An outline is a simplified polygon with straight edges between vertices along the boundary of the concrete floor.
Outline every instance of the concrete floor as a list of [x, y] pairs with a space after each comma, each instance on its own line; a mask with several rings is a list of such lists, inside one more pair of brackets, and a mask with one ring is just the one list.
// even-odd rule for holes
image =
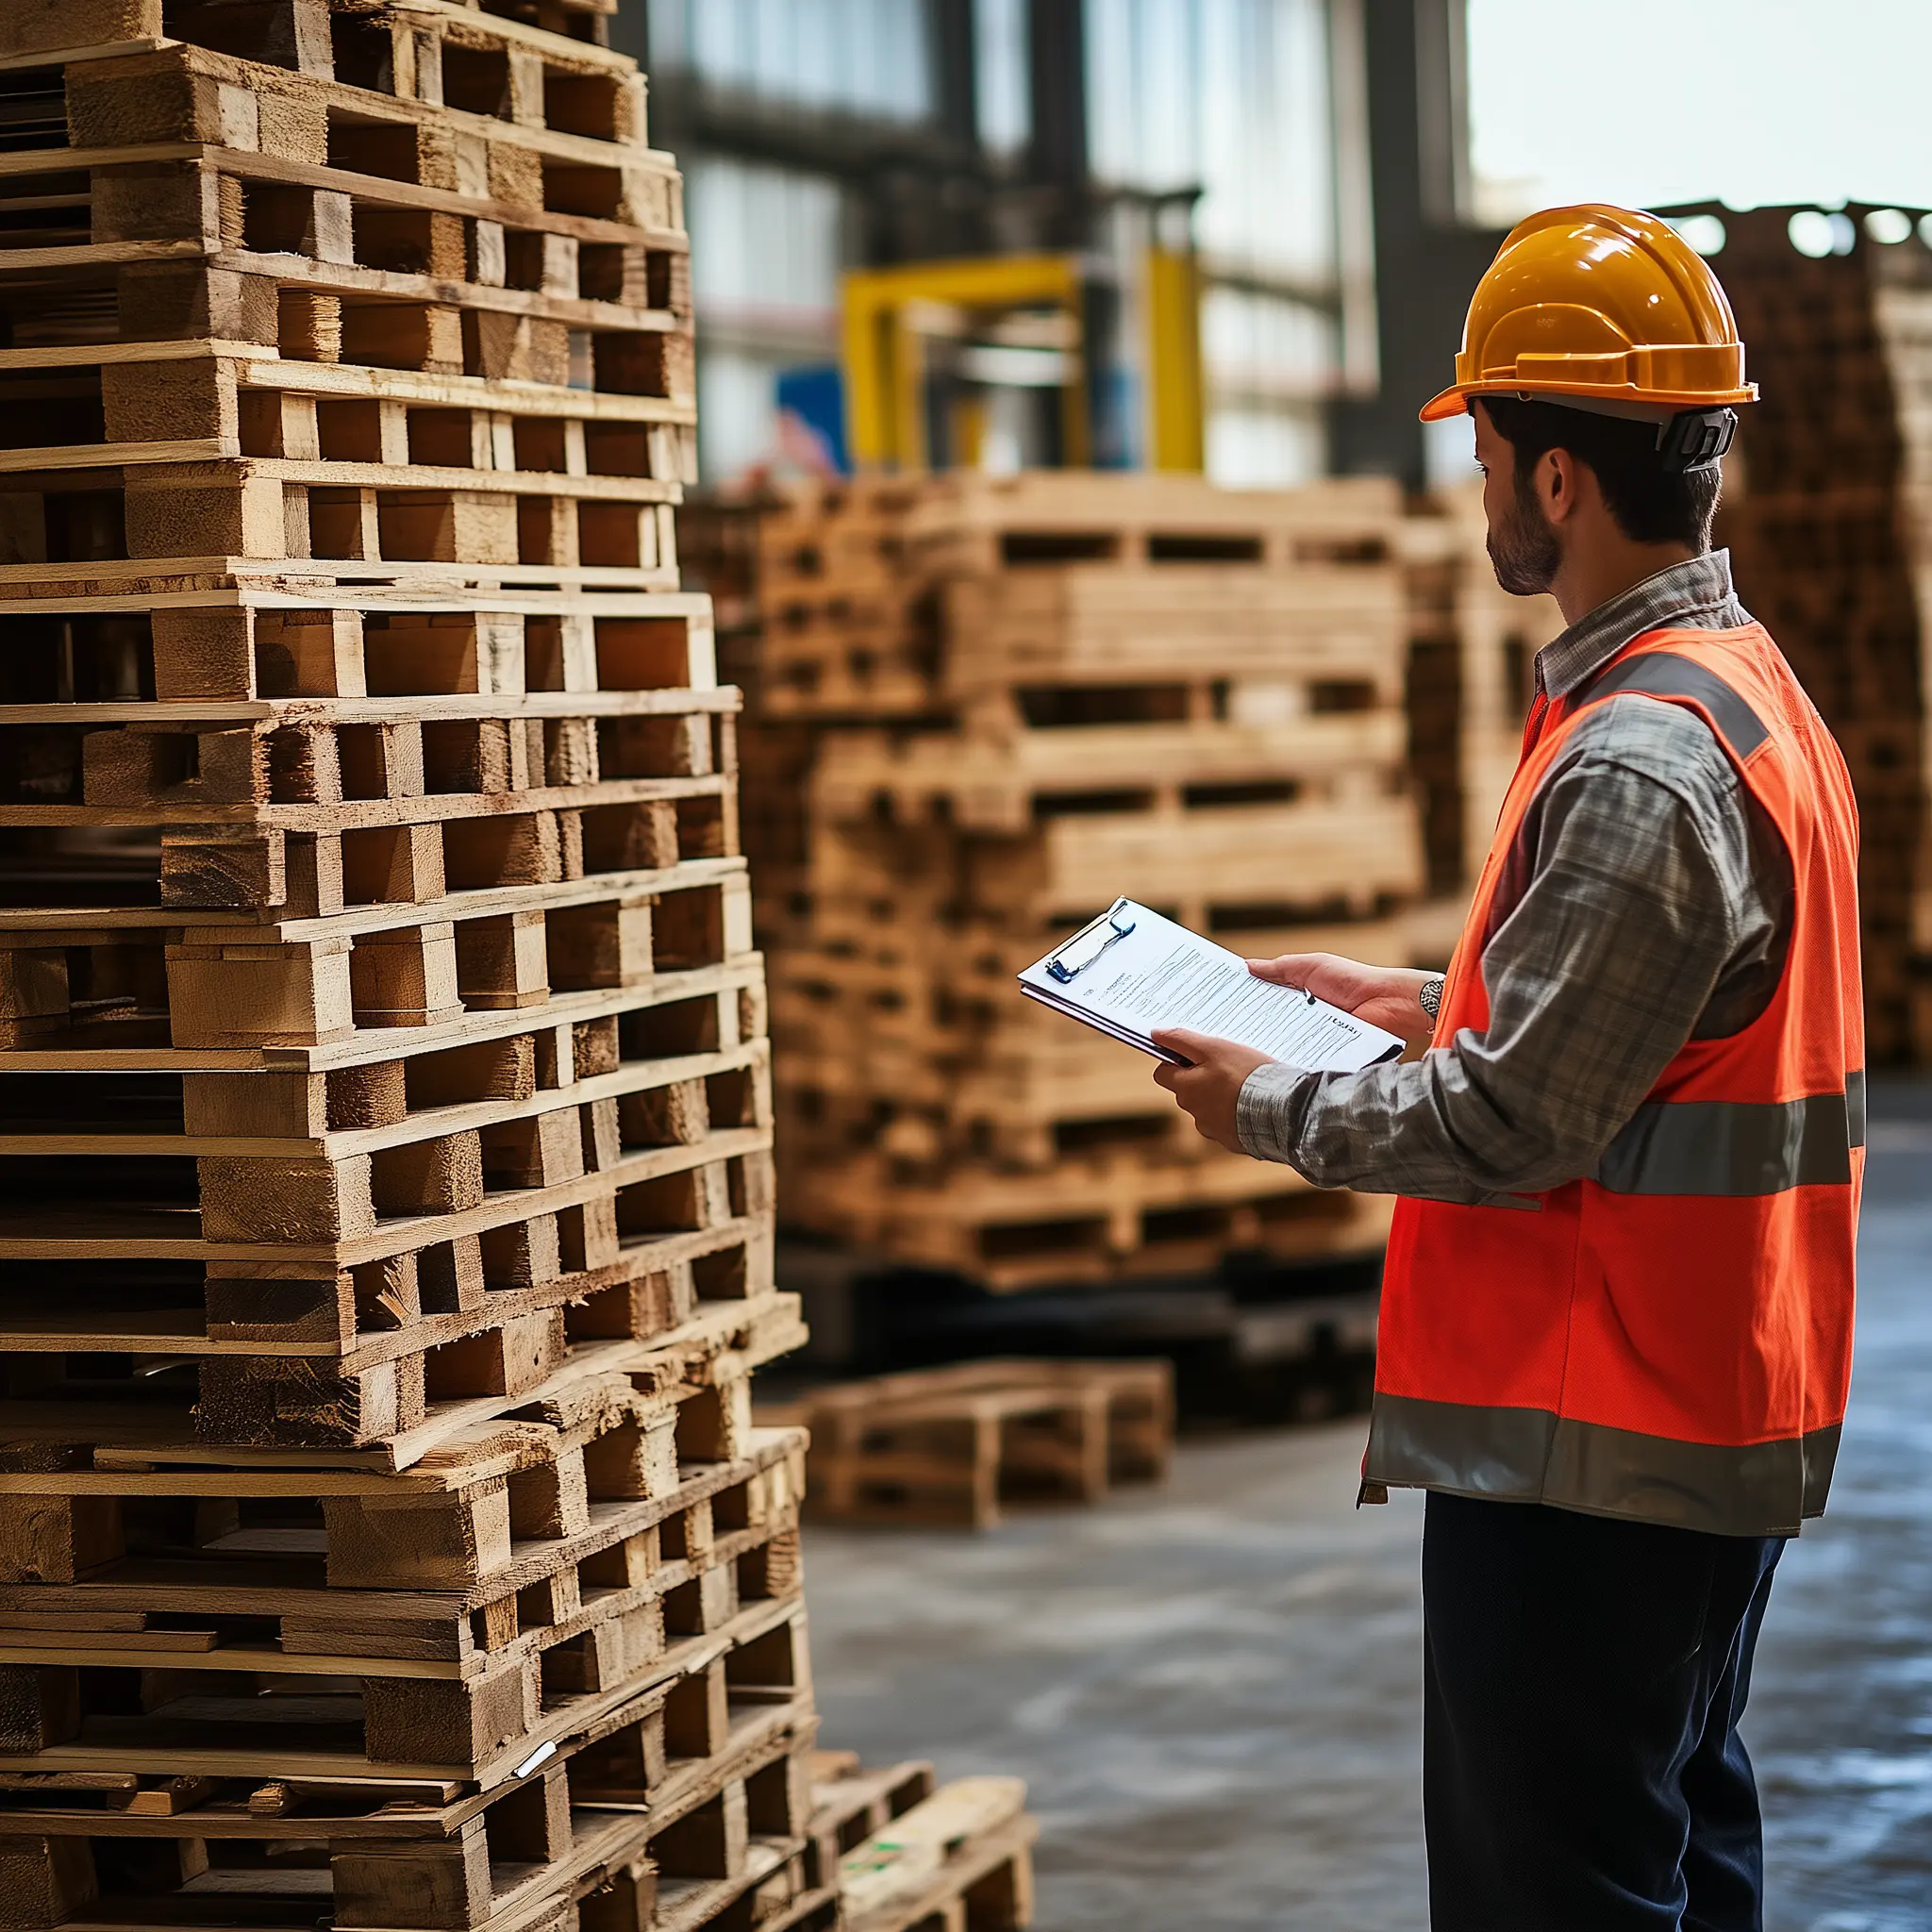
[[[1357, 1513], [1352, 1507], [1363, 1427], [1356, 1422], [1255, 1433], [1184, 1447], [1170, 1484], [1086, 1510], [1031, 1517], [984, 1536], [813, 1531], [806, 1554], [824, 1742], [858, 1748], [871, 1761], [930, 1756], [943, 1775], [1007, 1770], [1026, 1775], [1044, 1828], [1039, 1858], [1041, 1932], [1418, 1932], [1426, 1921], [1419, 1801], [1418, 1498]], [[1860, 1341], [1854, 1401], [1830, 1515], [1787, 1554], [1765, 1636], [1748, 1731], [1765, 1793], [1772, 1898], [1767, 1932], [1932, 1932], [1932, 1091], [1881, 1095], [1865, 1228]]]

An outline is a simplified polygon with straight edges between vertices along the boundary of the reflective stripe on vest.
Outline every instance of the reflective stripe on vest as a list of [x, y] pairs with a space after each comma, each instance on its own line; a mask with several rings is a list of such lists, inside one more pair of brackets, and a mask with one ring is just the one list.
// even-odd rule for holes
[[1658, 651], [1615, 660], [1579, 693], [1574, 703], [1578, 708], [1620, 693], [1636, 693], [1666, 698], [1688, 697], [1705, 706], [1740, 758], [1748, 757], [1768, 740], [1769, 732], [1742, 696], [1708, 668], [1674, 653]]
[[[1865, 1082], [1862, 1069], [1848, 1074], [1845, 1091], [1807, 1096], [1783, 1103], [1647, 1102], [1612, 1141], [1594, 1177], [1606, 1190], [1624, 1194], [1749, 1196], [1777, 1193], [1798, 1186], [1850, 1183], [1852, 1149], [1865, 1143]], [[1769, 740], [1768, 729], [1742, 696], [1709, 668], [1677, 654], [1660, 650], [1614, 660], [1576, 695], [1575, 709], [1624, 693], [1692, 698], [1711, 714], [1740, 758]]]
[[1865, 1077], [1861, 1069], [1848, 1074], [1846, 1092], [1813, 1095], [1783, 1103], [1689, 1102], [1645, 1103], [1610, 1143], [1594, 1178], [1604, 1188], [1623, 1194], [1766, 1195], [1803, 1186], [1851, 1183], [1851, 1151], [1866, 1143]]
[[1559, 1417], [1546, 1410], [1463, 1405], [1376, 1392], [1366, 1466], [1379, 1481], [1502, 1501], [1536, 1503], [1724, 1534], [1753, 1535], [1797, 1532], [1803, 1519], [1822, 1513], [1837, 1454], [1841, 1426], [1836, 1423], [1805, 1435], [1741, 1446], [1690, 1442]]

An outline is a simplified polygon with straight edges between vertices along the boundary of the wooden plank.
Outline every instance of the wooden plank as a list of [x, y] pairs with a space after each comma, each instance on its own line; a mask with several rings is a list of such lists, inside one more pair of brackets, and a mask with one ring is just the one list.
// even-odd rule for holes
[[656, 974], [649, 986], [553, 995], [544, 1006], [513, 1010], [467, 1013], [460, 1019], [417, 1028], [364, 1028], [352, 1039], [318, 1046], [193, 1050], [174, 1048], [57, 1050], [17, 1049], [4, 1056], [8, 1071], [188, 1072], [262, 1069], [307, 1072], [326, 1071], [494, 1041], [539, 1027], [581, 1024], [626, 1012], [682, 1003], [710, 994], [731, 994], [756, 987], [761, 974], [761, 960], [755, 953], [708, 967]]
[[239, 454], [216, 437], [168, 441], [126, 442], [14, 448], [0, 451], [0, 474], [123, 467], [209, 460]]

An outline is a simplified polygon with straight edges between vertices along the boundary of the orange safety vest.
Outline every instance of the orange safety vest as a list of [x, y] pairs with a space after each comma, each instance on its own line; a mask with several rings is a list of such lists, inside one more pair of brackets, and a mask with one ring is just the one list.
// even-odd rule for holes
[[1843, 757], [1769, 635], [1756, 623], [1731, 630], [1659, 629], [1639, 637], [1574, 694], [1536, 710], [1444, 988], [1437, 1033], [1443, 1042], [1490, 1024], [1481, 963], [1499, 880], [1539, 786], [1589, 707], [1625, 691], [1690, 708], [1705, 721], [1786, 842], [1796, 890], [1787, 964], [1766, 1010], [1733, 1037], [1688, 1041], [1589, 1176], [1540, 1193], [1466, 1207], [1407, 1199], [1398, 1204], [1383, 1290], [1374, 1406], [1364, 1483], [1434, 1489], [1731, 1534], [1784, 1534], [1823, 1510], [1846, 1402], [1852, 1348], [1855, 1236], [1867, 1136], [1857, 892], [1857, 810]]

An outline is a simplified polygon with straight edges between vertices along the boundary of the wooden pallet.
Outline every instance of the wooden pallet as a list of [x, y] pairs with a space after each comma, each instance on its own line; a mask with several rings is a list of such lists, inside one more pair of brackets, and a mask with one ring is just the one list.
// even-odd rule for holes
[[[482, 1681], [384, 1675], [364, 1659], [338, 1659], [327, 1672], [234, 1671], [212, 1675], [170, 1662], [146, 1664], [138, 1679], [131, 1667], [90, 1666], [77, 1716], [68, 1707], [41, 1708], [33, 1700], [75, 1696], [55, 1666], [6, 1666], [9, 1707], [23, 1712], [5, 1735], [0, 1768], [25, 1773], [113, 1770], [149, 1776], [308, 1777], [360, 1787], [396, 1777], [495, 1787], [574, 1739], [624, 1732], [622, 1751], [641, 1762], [657, 1733], [691, 1702], [719, 1701], [720, 1688], [742, 1674], [758, 1696], [766, 1668], [791, 1670], [804, 1640], [797, 1597], [748, 1602], [708, 1629], [675, 1633], [629, 1656], [621, 1676], [601, 1685], [582, 1669], [590, 1645], [558, 1646], [540, 1708], [530, 1710], [523, 1678], [513, 1671]], [[98, 1708], [100, 1703], [137, 1704], [145, 1694], [154, 1707], [135, 1717]], [[596, 1652], [607, 1661], [623, 1654], [608, 1641]]]
[[[373, 1602], [364, 1593], [306, 1591], [265, 1579], [291, 1573], [270, 1562], [242, 1563], [229, 1585], [134, 1587], [111, 1580], [61, 1591], [58, 1624], [0, 1628], [0, 1682], [8, 1721], [0, 1735], [0, 1767], [22, 1770], [117, 1768], [167, 1775], [213, 1771], [267, 1776], [298, 1763], [314, 1774], [352, 1779], [389, 1774], [499, 1782], [537, 1751], [658, 1685], [668, 1697], [741, 1638], [761, 1638], [780, 1625], [803, 1643], [796, 1610], [796, 1549], [790, 1510], [712, 1536], [705, 1546], [672, 1556], [651, 1532], [691, 1521], [667, 1499], [666, 1510], [630, 1512], [631, 1532], [549, 1571], [542, 1554], [527, 1564], [528, 1580], [466, 1613], [459, 1603]], [[724, 1495], [770, 1492], [748, 1459]], [[140, 1630], [89, 1628], [144, 1615], [167, 1618]], [[158, 1595], [178, 1608], [152, 1614], [126, 1607]], [[474, 1638], [458, 1656], [455, 1624], [469, 1624]], [[251, 1617], [238, 1603], [251, 1587], [261, 1607]]]
[[[592, 1351], [590, 1371], [500, 1413], [452, 1427], [399, 1472], [367, 1452], [225, 1453], [159, 1435], [88, 1448], [73, 1442], [15, 1441], [0, 1481], [0, 1510], [9, 1524], [0, 1607], [24, 1617], [88, 1607], [107, 1590], [116, 1613], [136, 1608], [143, 1586], [168, 1590], [170, 1614], [249, 1615], [252, 1589], [272, 1589], [290, 1615], [323, 1622], [346, 1603], [339, 1590], [436, 1591], [435, 1602], [377, 1598], [357, 1606], [359, 1616], [396, 1624], [386, 1638], [366, 1634], [367, 1655], [431, 1654], [481, 1658], [517, 1636], [516, 1591], [577, 1572], [568, 1594], [588, 1602], [612, 1550], [625, 1575], [662, 1548], [690, 1557], [711, 1548], [714, 1529], [771, 1528], [796, 1500], [798, 1443], [753, 1429], [745, 1399], [746, 1353], [718, 1356], [700, 1372], [692, 1336], [662, 1344], [653, 1359], [621, 1348]], [[412, 1623], [488, 1609], [482, 1623], [435, 1638]], [[328, 1599], [308, 1603], [299, 1593], [327, 1587]], [[73, 1584], [74, 1598], [48, 1593]]]
[[[208, 1310], [183, 1306], [180, 1276], [94, 1261], [69, 1274], [81, 1306], [54, 1314], [15, 1313], [6, 1341], [23, 1358], [13, 1415], [22, 1419], [69, 1404], [138, 1399], [137, 1414], [169, 1399], [192, 1400], [200, 1441], [241, 1446], [353, 1446], [407, 1435], [472, 1402], [523, 1397], [570, 1362], [575, 1344], [643, 1352], [677, 1331], [680, 1318], [769, 1312], [782, 1334], [792, 1335], [790, 1302], [769, 1291], [769, 1225], [729, 1215], [688, 1237], [642, 1240], [630, 1257], [591, 1267], [497, 1274], [488, 1260], [493, 1251], [527, 1257], [539, 1233], [555, 1244], [546, 1219], [512, 1224], [504, 1249], [458, 1247], [455, 1276], [442, 1244], [416, 1251], [411, 1266], [368, 1263], [331, 1271], [330, 1257], [236, 1264], [236, 1281], [267, 1289], [259, 1303], [209, 1274]], [[255, 1313], [315, 1332], [329, 1319], [329, 1304], [346, 1296], [380, 1298], [398, 1326], [360, 1328], [350, 1341], [226, 1340]], [[163, 1374], [162, 1391], [137, 1397], [142, 1379]], [[693, 1186], [706, 1170], [686, 1170], [668, 1178]], [[111, 1350], [106, 1364], [71, 1358]], [[452, 1279], [469, 1283], [474, 1291], [449, 1292]]]
[[407, 1932], [501, 1932], [553, 1922], [559, 1907], [591, 1899], [649, 1925], [655, 1900], [662, 1923], [705, 1923], [702, 1914], [752, 1887], [788, 1904], [805, 1890], [811, 1717], [799, 1697], [758, 1703], [748, 1687], [735, 1706], [687, 1701], [662, 1723], [647, 1774], [640, 1776], [629, 1735], [615, 1731], [491, 1791], [458, 1796], [420, 1780], [350, 1789], [294, 1777], [259, 1784], [209, 1775], [142, 1784], [108, 1774], [12, 1774], [3, 1802], [5, 1890], [25, 1920], [43, 1925], [184, 1924], [313, 1924], [318, 1914], [341, 1925], [400, 1927]]
[[986, 1361], [893, 1375], [816, 1391], [783, 1413], [810, 1430], [810, 1513], [824, 1520], [884, 1524], [992, 1526], [1010, 1505], [1045, 1502], [1091, 1503], [1119, 1483], [1159, 1479], [1165, 1470], [1173, 1440], [1173, 1375], [1169, 1363], [1015, 1360]]

